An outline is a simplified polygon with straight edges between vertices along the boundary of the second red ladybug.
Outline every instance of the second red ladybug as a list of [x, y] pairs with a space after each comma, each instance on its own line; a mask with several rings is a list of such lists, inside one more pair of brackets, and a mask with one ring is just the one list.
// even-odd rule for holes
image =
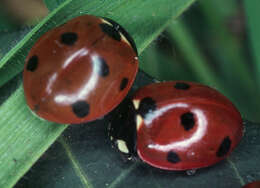
[[132, 100], [132, 104], [128, 102], [128, 119], [124, 125], [117, 122], [112, 122], [110, 130], [111, 139], [119, 151], [129, 159], [138, 158], [154, 167], [170, 170], [184, 170], [195, 169], [209, 166], [214, 164], [227, 157], [236, 146], [242, 138], [243, 132], [242, 119], [239, 112], [231, 102], [224, 96], [212, 88], [199, 84], [188, 82], [179, 81], [177, 82], [166, 82], [151, 84], [139, 89], [134, 96]]
[[67, 124], [84, 122], [94, 120], [103, 116], [119, 104], [127, 94], [135, 78], [138, 68], [138, 64], [137, 51], [133, 40], [120, 25], [111, 20], [88, 15], [84, 15], [73, 19], [66, 23], [45, 33], [36, 43], [32, 48], [26, 60], [23, 77], [24, 81], [24, 90], [27, 103], [32, 111], [42, 118], [54, 122]]
[[256, 181], [252, 182], [242, 187], [243, 188], [260, 188], [260, 181]]

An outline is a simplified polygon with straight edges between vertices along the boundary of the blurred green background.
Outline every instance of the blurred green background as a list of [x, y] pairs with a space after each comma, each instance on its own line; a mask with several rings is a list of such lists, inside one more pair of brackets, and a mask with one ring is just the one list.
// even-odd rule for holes
[[231, 0], [200, 0], [177, 21], [171, 24], [166, 30], [142, 55], [141, 68], [158, 79], [161, 80], [188, 80], [203, 83], [211, 86], [219, 90], [231, 100], [238, 108], [241, 111], [243, 118], [259, 122], [260, 118], [259, 114], [260, 110], [259, 96], [260, 82], [259, 70], [260, 66], [259, 50], [260, 50], [260, 28], [258, 20], [259, 16], [258, 9], [260, 6], [260, 2], [255, 0], [247, 0], [243, 1]]

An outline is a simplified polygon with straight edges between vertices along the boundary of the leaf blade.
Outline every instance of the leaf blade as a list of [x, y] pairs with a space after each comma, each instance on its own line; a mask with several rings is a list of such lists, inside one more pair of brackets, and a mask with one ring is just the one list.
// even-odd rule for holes
[[258, 7], [260, 6], [260, 2], [256, 0], [245, 0], [244, 2], [246, 15], [247, 21], [247, 28], [249, 31], [249, 36], [251, 44], [251, 51], [254, 60], [255, 70], [255, 74], [257, 78], [258, 85], [259, 87], [260, 79], [260, 57], [259, 53], [260, 47], [259, 43], [260, 39], [259, 35], [260, 29], [258, 18], [259, 18], [259, 11]]
[[[196, 0], [176, 0], [175, 3], [166, 3], [170, 0], [165, 0], [163, 4], [158, 0], [154, 0], [149, 2], [138, 0], [123, 2], [115, 0], [111, 1], [89, 1], [77, 0], [78, 4], [72, 2], [72, 0], [67, 0], [45, 18], [26, 35], [24, 39], [19, 42], [15, 47], [2, 58], [0, 62], [0, 73], [1, 77], [0, 82], [0, 87], [20, 72], [22, 71], [26, 55], [34, 42], [36, 41], [38, 37], [49, 29], [58, 25], [71, 18], [85, 13], [108, 17], [115, 20], [128, 30], [133, 37], [140, 53], [159, 35], [172, 20], [172, 19], [177, 17], [191, 5]], [[165, 9], [167, 10], [163, 16], [158, 14], [160, 12]], [[151, 14], [157, 15], [150, 19]], [[144, 8], [150, 11], [143, 11]], [[124, 13], [128, 11], [128, 15]], [[19, 57], [20, 53], [23, 57]], [[77, 12], [73, 11], [74, 8]], [[159, 11], [157, 7], [160, 7]], [[70, 11], [70, 14], [66, 13]]]
[[[37, 118], [32, 116], [31, 113], [26, 105], [24, 99], [22, 86], [13, 94], [0, 108], [0, 116], [2, 117], [0, 121], [0, 138], [1, 142], [0, 147], [0, 167], [2, 172], [0, 175], [0, 187], [10, 187], [15, 184], [18, 179], [24, 174], [37, 159], [55, 140], [62, 132], [67, 126], [63, 125], [58, 125], [53, 123], [49, 123], [42, 121]], [[12, 106], [16, 106], [16, 112], [8, 110]], [[29, 144], [33, 139], [34, 145]], [[46, 142], [42, 142], [43, 139]]]

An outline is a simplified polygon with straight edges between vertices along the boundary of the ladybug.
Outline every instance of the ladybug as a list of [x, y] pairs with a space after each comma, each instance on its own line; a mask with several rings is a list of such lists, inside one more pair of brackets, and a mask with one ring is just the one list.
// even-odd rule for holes
[[244, 186], [243, 188], [260, 188], [260, 181], [256, 181], [252, 182]]
[[138, 68], [138, 63], [137, 50], [134, 41], [126, 31], [118, 24], [110, 19], [97, 17], [89, 15], [85, 15], [75, 18], [62, 25], [47, 32], [37, 41], [31, 49], [25, 63], [23, 75], [23, 83], [26, 101], [31, 110], [40, 117], [49, 121], [65, 124], [76, 124], [94, 120], [102, 117], [118, 105], [125, 97], [134, 81]]
[[260, 188], [260, 181], [255, 181], [253, 182], [252, 182], [242, 187], [245, 188]]
[[214, 89], [197, 83], [182, 81], [173, 81], [169, 82], [155, 83], [143, 87], [136, 92], [131, 100], [125, 101], [125, 110], [120, 109], [118, 113], [128, 111], [127, 120], [119, 116], [119, 118], [112, 122], [109, 127], [110, 137], [114, 146], [128, 160], [139, 159], [150, 165], [161, 169], [172, 170], [192, 170], [212, 165], [227, 157], [240, 141], [243, 134], [243, 127], [241, 115], [232, 103], [224, 96]]

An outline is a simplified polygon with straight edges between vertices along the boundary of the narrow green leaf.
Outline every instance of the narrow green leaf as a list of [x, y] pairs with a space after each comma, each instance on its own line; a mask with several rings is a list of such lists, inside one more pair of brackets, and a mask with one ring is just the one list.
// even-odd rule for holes
[[167, 80], [183, 80], [196, 81], [194, 74], [184, 62], [181, 62], [179, 58], [177, 58], [179, 54], [177, 56], [174, 51], [173, 53], [175, 53], [170, 55], [171, 54], [162, 53], [160, 48], [160, 50], [157, 49], [161, 47], [155, 43], [152, 43], [142, 54], [139, 59], [142, 63], [140, 64], [140, 68], [158, 80], [162, 81]]
[[[174, 40], [176, 47], [180, 48], [180, 50], [184, 57], [187, 61], [186, 62], [192, 70], [194, 75], [198, 81], [211, 86], [219, 90], [233, 102], [240, 110], [244, 117], [255, 120], [259, 119], [259, 115], [256, 113], [260, 110], [252, 111], [251, 108], [259, 109], [260, 105], [259, 101], [256, 96], [260, 96], [256, 88], [251, 88], [243, 82], [238, 69], [230, 68], [232, 67], [231, 62], [225, 62], [227, 63], [220, 62], [216, 65], [222, 67], [224, 63], [226, 67], [226, 73], [230, 72], [229, 80], [218, 71], [212, 71], [217, 68], [209, 66], [212, 64], [206, 59], [200, 48], [199, 42], [195, 40], [187, 27], [180, 21], [169, 26], [168, 31]], [[251, 80], [251, 86], [255, 82]], [[247, 98], [247, 100], [243, 99]]]
[[[0, 61], [0, 73], [1, 77], [0, 82], [0, 87], [12, 78], [17, 74], [22, 71], [24, 63], [25, 58], [29, 50], [34, 43], [38, 36], [39, 37], [43, 32], [40, 31], [40, 30], [48, 20], [52, 17], [66, 5], [69, 4], [67, 3], [69, 2], [65, 3], [50, 14], [32, 29], [28, 34], [24, 36], [25, 37], [13, 47]], [[44, 27], [45, 31], [45, 32], [49, 29], [45, 27]], [[36, 32], [38, 32], [38, 34], [36, 37]]]
[[160, 74], [159, 71], [160, 66], [161, 62], [158, 62], [157, 58], [156, 57], [157, 53], [156, 46], [153, 42], [148, 48], [144, 51], [139, 59], [141, 63], [140, 63], [139, 67], [146, 72], [150, 74], [149, 75], [153, 76], [153, 77], [158, 79]]
[[32, 28], [30, 27], [25, 27], [14, 31], [4, 32], [0, 32], [0, 44], [4, 44], [5, 45], [0, 45], [0, 50], [2, 54], [2, 56], [0, 57], [0, 61], [1, 63], [1, 59], [11, 50], [17, 45], [19, 41], [23, 40], [23, 39], [27, 33], [28, 34]]
[[[260, 97], [259, 90], [259, 85], [257, 82], [255, 72], [252, 68], [250, 60], [247, 53], [245, 45], [245, 41], [239, 41], [239, 38], [232, 33], [227, 25], [228, 22], [231, 18], [231, 16], [236, 16], [235, 11], [239, 11], [238, 3], [232, 0], [228, 3], [233, 4], [233, 8], [229, 6], [231, 12], [223, 14], [222, 8], [222, 4], [226, 4], [226, 0], [220, 0], [220, 3], [213, 0], [207, 1], [199, 1], [199, 5], [204, 15], [203, 19], [204, 17], [208, 27], [206, 34], [206, 39], [211, 42], [208, 43], [209, 49], [208, 53], [212, 56], [217, 64], [218, 69], [219, 73], [218, 77], [222, 80], [221, 83], [226, 85], [228, 92], [224, 92], [227, 96], [231, 98], [234, 103], [238, 106], [244, 116], [245, 117], [256, 121], [259, 120], [259, 115], [256, 113], [259, 111], [260, 105], [258, 98]], [[250, 110], [255, 107], [255, 110]]]
[[0, 167], [1, 171], [0, 176], [0, 187], [10, 187], [16, 183], [16, 182], [30, 167], [41, 155], [55, 140], [62, 132], [66, 127], [65, 125], [60, 125], [40, 120], [31, 113], [25, 102], [22, 87], [20, 87], [0, 108]]
[[198, 78], [199, 80], [208, 85], [210, 85], [219, 89], [221, 88], [220, 81], [217, 77], [216, 74], [207, 62], [207, 61], [199, 49], [200, 48], [194, 40], [191, 34], [186, 27], [185, 24], [180, 21], [178, 21], [173, 24], [170, 25], [167, 29], [167, 30], [178, 46], [186, 58], [187, 62]]
[[[75, 1], [67, 0], [53, 11], [27, 34], [24, 39], [19, 42], [9, 53], [4, 56], [0, 62], [0, 73], [1, 77], [0, 82], [0, 86], [4, 84], [18, 73], [22, 71], [24, 63], [24, 60], [29, 50], [36, 40], [45, 32], [51, 28], [61, 24], [62, 23], [71, 18], [83, 14], [92, 14], [111, 18], [121, 24], [133, 37], [140, 53], [159, 35], [172, 20], [172, 19], [177, 17], [191, 5], [196, 0], [177, 0], [173, 3], [169, 0], [165, 0], [163, 4], [161, 0], [144, 1], [140, 0], [134, 0], [125, 2], [116, 0], [106, 1], [102, 1], [98, 0], [94, 1], [88, 0], [79, 0]], [[15, 70], [11, 68], [15, 66]]]
[[244, 0], [245, 9], [246, 13], [247, 23], [247, 27], [249, 32], [249, 36], [251, 44], [251, 53], [253, 57], [254, 61], [255, 72], [257, 79], [258, 84], [257, 85], [260, 89], [260, 52], [259, 54], [260, 48], [260, 35], [259, 37], [260, 29], [259, 18], [260, 14], [259, 9], [260, 5], [260, 1], [258, 0]]
[[[212, 0], [210, 1], [199, 1], [200, 6], [210, 27], [211, 34], [211, 38], [215, 37], [215, 41], [217, 48], [214, 49], [216, 53], [215, 56], [218, 62], [222, 62], [219, 65], [222, 71], [223, 76], [225, 77], [226, 81], [233, 80], [231, 79], [235, 77], [240, 79], [240, 83], [241, 88], [247, 88], [249, 93], [255, 93], [255, 82], [254, 77], [250, 70], [249, 65], [245, 56], [245, 50], [242, 45], [232, 33], [229, 32], [226, 26], [226, 21], [227, 17], [223, 16], [221, 13], [222, 4], [216, 3]], [[221, 1], [224, 3], [227, 1]], [[230, 71], [234, 69], [236, 71]]]

